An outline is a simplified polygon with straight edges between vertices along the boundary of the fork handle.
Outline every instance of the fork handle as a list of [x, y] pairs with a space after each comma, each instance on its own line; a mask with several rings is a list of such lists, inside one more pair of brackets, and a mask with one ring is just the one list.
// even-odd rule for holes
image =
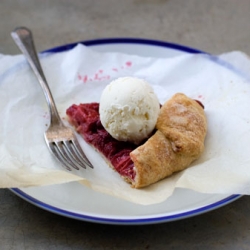
[[17, 27], [12, 33], [11, 31], [11, 35], [17, 45], [26, 58], [31, 67], [39, 82], [42, 88], [46, 98], [48, 105], [50, 113], [50, 124], [61, 124], [62, 122], [59, 115], [52, 95], [46, 79], [41, 66], [35, 47], [33, 39], [32, 32], [28, 29], [24, 27]]

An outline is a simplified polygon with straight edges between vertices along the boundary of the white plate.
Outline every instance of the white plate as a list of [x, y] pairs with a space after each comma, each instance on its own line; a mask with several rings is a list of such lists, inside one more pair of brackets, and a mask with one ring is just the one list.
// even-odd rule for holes
[[[65, 184], [42, 187], [35, 187], [15, 189], [10, 190], [25, 200], [41, 208], [60, 215], [80, 220], [110, 224], [145, 224], [165, 222], [181, 219], [193, 216], [213, 210], [229, 203], [241, 197], [240, 195], [203, 194], [189, 190], [183, 189], [176, 189], [173, 195], [163, 203], [148, 206], [138, 205], [110, 196], [96, 192], [84, 186], [77, 183], [69, 183]], [[121, 52], [143, 56], [164, 57], [168, 57], [185, 53], [204, 53], [198, 50], [174, 44], [152, 40], [123, 38], [116, 38], [112, 39], [104, 39], [81, 42], [98, 51], [108, 52], [110, 51]], [[76, 45], [76, 43], [55, 48], [48, 50], [54, 53], [70, 49]]]

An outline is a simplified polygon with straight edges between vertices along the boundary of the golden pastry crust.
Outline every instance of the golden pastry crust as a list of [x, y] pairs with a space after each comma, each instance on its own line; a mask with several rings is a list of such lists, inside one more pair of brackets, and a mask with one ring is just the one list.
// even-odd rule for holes
[[194, 100], [181, 93], [177, 93], [162, 106], [156, 125], [157, 132], [143, 144], [130, 153], [130, 157], [134, 163], [136, 174], [135, 180], [132, 181], [132, 187], [139, 188], [147, 186], [169, 176], [175, 172], [180, 171], [186, 168], [195, 160], [200, 156], [204, 149], [204, 142], [207, 130], [207, 123], [204, 108]]

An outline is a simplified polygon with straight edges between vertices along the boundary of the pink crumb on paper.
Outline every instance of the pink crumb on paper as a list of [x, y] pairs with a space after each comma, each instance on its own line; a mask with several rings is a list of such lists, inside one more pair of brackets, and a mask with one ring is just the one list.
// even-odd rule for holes
[[81, 82], [86, 83], [88, 80], [88, 76], [86, 75], [81, 75], [79, 72], [77, 76], [77, 77], [79, 81], [83, 81]]
[[131, 61], [127, 61], [126, 64], [126, 66], [131, 67], [132, 66], [132, 62]]
[[83, 82], [86, 83], [88, 80], [88, 76], [86, 74], [83, 78]]
[[50, 116], [48, 112], [45, 111], [43, 115], [42, 116], [43, 118], [48, 119], [49, 119]]
[[204, 99], [204, 96], [200, 94], [198, 96], [199, 99]]
[[110, 75], [103, 75], [101, 76], [97, 73], [95, 73], [93, 80], [106, 80], [110, 79]]

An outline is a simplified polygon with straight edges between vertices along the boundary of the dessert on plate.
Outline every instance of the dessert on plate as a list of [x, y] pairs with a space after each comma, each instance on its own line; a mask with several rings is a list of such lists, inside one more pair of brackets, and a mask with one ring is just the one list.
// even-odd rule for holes
[[[143, 80], [131, 78], [125, 79], [121, 79], [107, 86], [103, 92], [100, 103], [74, 104], [66, 110], [70, 123], [75, 127], [77, 132], [81, 134], [85, 141], [91, 145], [99, 152], [103, 155], [110, 167], [119, 173], [121, 177], [135, 188], [145, 187], [186, 168], [195, 160], [200, 156], [204, 149], [204, 144], [207, 128], [207, 124], [203, 105], [181, 93], [176, 94], [162, 105], [159, 110], [159, 103], [151, 87]], [[132, 97], [132, 92], [140, 97]], [[112, 122], [117, 124], [110, 129]], [[134, 86], [128, 83], [128, 81], [134, 82]], [[124, 86], [121, 88], [116, 88], [120, 84]], [[133, 117], [138, 120], [134, 122]], [[119, 94], [115, 95], [118, 90]], [[139, 91], [143, 87], [143, 91]], [[122, 96], [122, 93], [127, 96]], [[143, 130], [144, 127], [148, 128]]]

